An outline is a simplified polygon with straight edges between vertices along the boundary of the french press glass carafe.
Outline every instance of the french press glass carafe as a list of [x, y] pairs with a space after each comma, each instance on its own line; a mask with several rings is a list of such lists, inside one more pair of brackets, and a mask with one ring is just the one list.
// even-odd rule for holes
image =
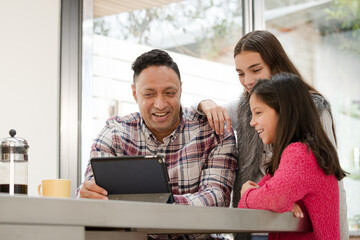
[[28, 194], [28, 155], [27, 153], [29, 146], [26, 140], [22, 138], [15, 137], [16, 133], [15, 129], [11, 129], [9, 133], [11, 137], [4, 138], [0, 139], [0, 193], [9, 193], [10, 195], [19, 194]]

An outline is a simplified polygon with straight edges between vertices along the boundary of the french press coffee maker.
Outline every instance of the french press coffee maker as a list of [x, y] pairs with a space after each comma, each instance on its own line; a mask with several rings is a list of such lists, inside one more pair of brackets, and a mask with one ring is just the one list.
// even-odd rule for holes
[[0, 139], [0, 193], [9, 193], [10, 195], [19, 194], [28, 194], [28, 155], [27, 153], [29, 146], [26, 140], [22, 138], [16, 137], [15, 138], [16, 132], [13, 128], [9, 131], [10, 137]]

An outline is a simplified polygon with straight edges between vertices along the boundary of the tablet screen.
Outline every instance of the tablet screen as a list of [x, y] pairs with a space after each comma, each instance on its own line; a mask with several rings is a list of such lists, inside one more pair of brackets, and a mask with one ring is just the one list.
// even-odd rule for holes
[[159, 202], [168, 202], [166, 196], [172, 201], [171, 189], [169, 183], [169, 179], [164, 159], [162, 156], [121, 156], [119, 157], [107, 157], [93, 158], [90, 160], [96, 184], [108, 191], [108, 195], [110, 199]]

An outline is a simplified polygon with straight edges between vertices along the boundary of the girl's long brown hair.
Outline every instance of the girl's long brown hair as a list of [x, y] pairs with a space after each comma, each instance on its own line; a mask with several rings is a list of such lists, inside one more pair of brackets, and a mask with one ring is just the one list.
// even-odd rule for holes
[[[259, 30], [250, 32], [243, 36], [236, 45], [234, 49], [234, 57], [244, 51], [248, 51], [255, 52], [259, 53], [265, 63], [271, 71], [271, 75], [280, 73], [285, 72], [291, 73], [297, 75], [306, 87], [310, 93], [318, 95], [324, 97], [317, 90], [306, 82], [301, 75], [286, 53], [278, 39], [270, 32], [265, 30]], [[330, 111], [332, 125], [333, 135], [336, 143], [336, 139], [335, 128], [332, 116]]]
[[[300, 77], [301, 81], [303, 79], [301, 75], [286, 53], [278, 39], [270, 32], [265, 30], [259, 30], [250, 32], [243, 36], [236, 45], [234, 49], [234, 57], [244, 51], [258, 52], [261, 56], [263, 60], [270, 70], [272, 75], [283, 72], [293, 73]], [[315, 93], [321, 95], [320, 93], [307, 83], [304, 81], [305, 84], [311, 93]]]
[[289, 73], [282, 73], [271, 76], [271, 79], [259, 80], [255, 85], [250, 93], [250, 97], [254, 94], [263, 102], [277, 112], [278, 116], [278, 121], [275, 139], [273, 145], [273, 154], [270, 162], [266, 164], [266, 169], [272, 176], [279, 166], [282, 153], [289, 144], [296, 142], [302, 142], [313, 152], [318, 164], [327, 175], [333, 175], [339, 180], [346, 176], [346, 172], [341, 168], [336, 150], [323, 129], [320, 119], [319, 113], [315, 105], [312, 97], [306, 85], [297, 75]]

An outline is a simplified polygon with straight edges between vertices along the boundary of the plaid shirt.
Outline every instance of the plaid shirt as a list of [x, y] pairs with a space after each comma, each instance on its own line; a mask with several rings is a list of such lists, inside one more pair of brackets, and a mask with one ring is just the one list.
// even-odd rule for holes
[[[109, 119], [105, 127], [100, 133], [93, 144], [90, 156], [93, 157], [116, 156], [131, 155], [164, 155], [172, 191], [176, 204], [181, 204], [197, 206], [218, 206], [225, 207], [229, 206], [230, 200], [230, 195], [234, 180], [237, 163], [235, 152], [236, 148], [235, 143], [235, 138], [233, 132], [224, 134], [223, 136], [216, 135], [208, 124], [206, 117], [199, 114], [192, 110], [183, 107], [181, 120], [179, 125], [175, 131], [170, 135], [164, 138], [162, 143], [157, 140], [146, 126], [139, 113], [135, 113], [122, 117], [117, 116]], [[85, 175], [85, 180], [89, 180], [93, 179], [93, 175], [91, 167], [89, 162]], [[184, 239], [184, 237], [174, 236], [169, 239]], [[194, 239], [196, 235], [188, 235], [187, 238]]]

